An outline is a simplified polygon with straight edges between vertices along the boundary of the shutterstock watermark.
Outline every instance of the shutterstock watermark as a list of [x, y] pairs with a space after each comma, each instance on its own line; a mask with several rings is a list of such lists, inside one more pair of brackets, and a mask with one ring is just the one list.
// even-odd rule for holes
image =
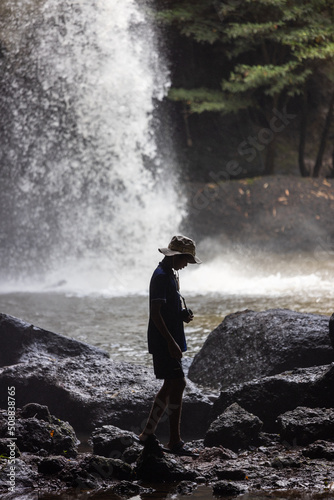
[[[248, 163], [253, 161], [260, 152], [264, 151], [267, 146], [274, 140], [275, 135], [283, 131], [297, 116], [288, 112], [285, 106], [281, 111], [275, 108], [272, 111], [272, 116], [269, 122], [269, 127], [262, 127], [257, 134], [249, 136], [239, 144], [237, 151], [239, 156], [244, 158]], [[203, 190], [199, 190], [192, 196], [192, 209], [198, 212], [208, 207], [212, 200], [216, 198], [220, 189], [220, 183], [242, 174], [242, 167], [239, 160], [229, 160], [223, 169], [217, 172], [212, 171], [208, 174], [212, 182], [207, 183]]]
[[291, 121], [297, 117], [297, 115], [288, 113], [285, 106], [281, 112], [275, 108], [272, 111], [273, 115], [269, 123], [269, 128], [263, 128], [258, 132], [257, 136], [250, 136], [239, 144], [238, 150], [239, 156], [246, 156], [246, 161], [250, 162], [255, 159], [259, 151], [263, 151], [273, 140], [276, 134], [281, 132], [289, 125]]

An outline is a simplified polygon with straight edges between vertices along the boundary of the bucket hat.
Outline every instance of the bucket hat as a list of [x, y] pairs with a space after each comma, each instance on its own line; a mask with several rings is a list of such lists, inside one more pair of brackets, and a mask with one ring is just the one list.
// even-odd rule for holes
[[196, 246], [195, 242], [191, 239], [182, 235], [176, 235], [178, 236], [173, 236], [167, 248], [158, 248], [159, 251], [166, 256], [171, 256], [184, 254], [190, 256], [189, 263], [198, 264], [202, 262], [196, 255]]

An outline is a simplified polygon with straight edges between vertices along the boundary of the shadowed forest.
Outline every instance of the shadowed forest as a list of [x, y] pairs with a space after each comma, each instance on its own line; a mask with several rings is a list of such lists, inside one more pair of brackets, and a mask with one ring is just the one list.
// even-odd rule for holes
[[164, 31], [171, 66], [172, 82], [168, 97], [172, 105], [173, 131], [183, 163], [183, 173], [187, 180], [211, 182], [218, 173], [221, 180], [274, 174], [333, 177], [333, 149], [334, 127], [333, 122], [334, 90], [334, 5], [332, 0], [310, 0], [304, 1], [270, 0], [252, 1], [230, 0], [225, 2], [202, 0], [157, 0], [158, 20]]

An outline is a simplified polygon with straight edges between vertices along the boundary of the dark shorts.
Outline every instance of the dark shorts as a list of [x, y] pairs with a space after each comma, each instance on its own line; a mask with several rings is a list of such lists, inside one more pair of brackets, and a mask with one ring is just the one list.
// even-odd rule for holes
[[181, 360], [176, 360], [178, 359], [173, 358], [167, 354], [161, 355], [153, 354], [153, 362], [154, 372], [157, 379], [181, 379], [185, 376], [183, 371], [182, 366]]

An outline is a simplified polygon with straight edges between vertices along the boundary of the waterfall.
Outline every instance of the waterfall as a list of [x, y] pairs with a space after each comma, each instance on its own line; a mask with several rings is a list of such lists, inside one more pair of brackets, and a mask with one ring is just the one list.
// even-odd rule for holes
[[[157, 116], [157, 103], [163, 99], [169, 86], [169, 74], [159, 48], [149, 3], [132, 0], [26, 0], [22, 3], [3, 0], [0, 8], [1, 72], [0, 103], [1, 107], [0, 128], [2, 139], [0, 162], [1, 189], [0, 214], [0, 261], [2, 282], [17, 280], [48, 285], [59, 282], [64, 286], [91, 289], [106, 289], [123, 292], [146, 286], [148, 268], [152, 268], [158, 258], [157, 247], [166, 245], [183, 217], [170, 141]], [[164, 137], [159, 139], [162, 128]]]

